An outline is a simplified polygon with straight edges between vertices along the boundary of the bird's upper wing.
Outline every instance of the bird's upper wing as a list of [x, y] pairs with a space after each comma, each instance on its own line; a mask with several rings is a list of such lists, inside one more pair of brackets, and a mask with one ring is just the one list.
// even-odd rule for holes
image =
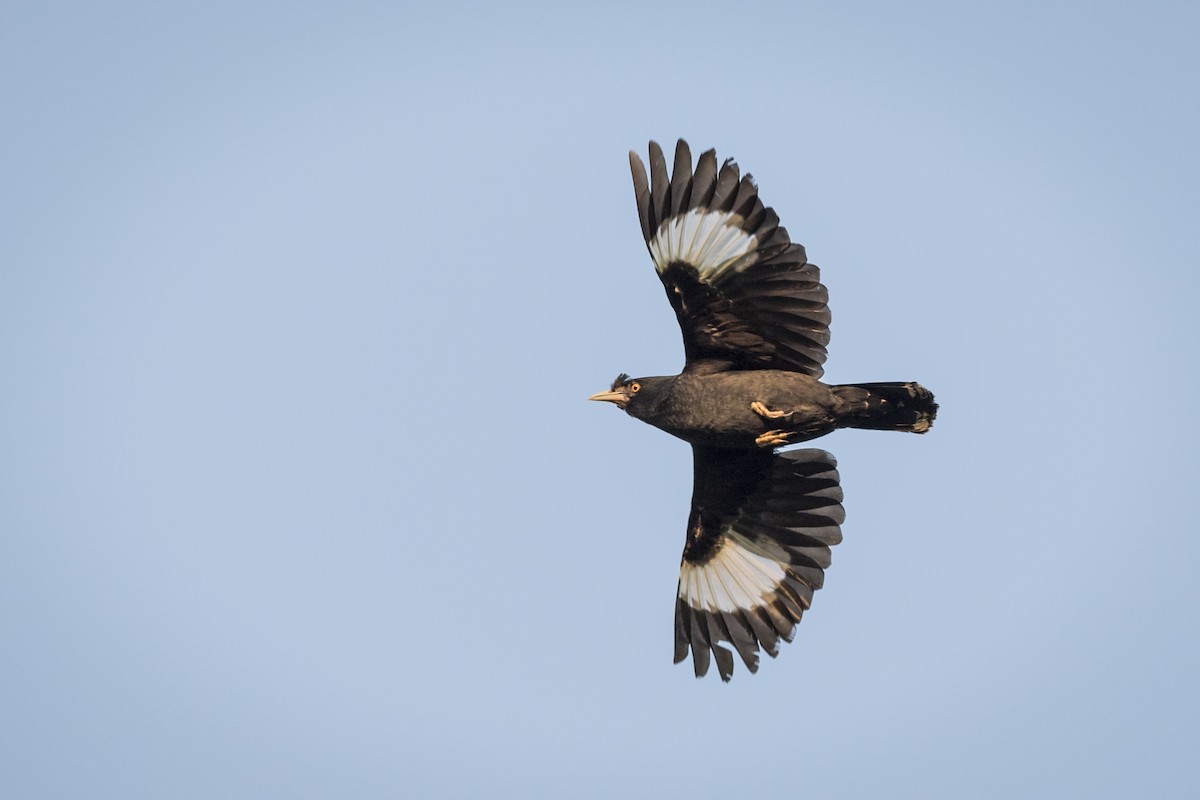
[[774, 211], [763, 205], [751, 175], [742, 176], [731, 158], [718, 169], [714, 150], [702, 153], [693, 174], [691, 154], [686, 142], [679, 140], [670, 177], [660, 145], [650, 141], [650, 175], [635, 152], [629, 155], [642, 232], [683, 332], [687, 371], [716, 371], [726, 369], [786, 369], [821, 377], [829, 339], [827, 295], [816, 266], [807, 263], [804, 247], [791, 242]]
[[779, 452], [694, 447], [694, 490], [676, 602], [674, 662], [680, 663], [691, 649], [697, 678], [707, 673], [712, 653], [723, 681], [731, 677], [734, 662], [731, 651], [718, 642], [731, 643], [752, 673], [757, 670], [759, 645], [774, 658], [780, 638], [790, 642], [804, 610], [810, 607], [813, 592], [822, 586], [824, 570], [830, 563], [830, 547], [841, 541], [842, 496], [835, 458], [825, 451], [813, 448]]

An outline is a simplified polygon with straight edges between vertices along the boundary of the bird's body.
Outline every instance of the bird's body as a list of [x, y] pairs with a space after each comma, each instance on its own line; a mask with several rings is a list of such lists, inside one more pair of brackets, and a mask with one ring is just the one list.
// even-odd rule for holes
[[677, 376], [639, 379], [642, 395], [628, 407], [629, 414], [692, 444], [724, 448], [751, 448], [762, 434], [776, 428], [769, 419], [754, 411], [752, 405], [757, 402], [773, 408], [799, 411], [803, 419], [797, 427], [797, 441], [818, 436], [831, 430], [836, 419], [837, 400], [830, 388], [814, 378], [798, 373], [775, 370], [760, 372], [726, 372], [696, 375], [685, 373]]
[[[865, 385], [828, 385], [809, 375], [787, 370], [758, 370], [694, 374], [686, 372], [676, 376], [640, 378], [639, 402], [628, 404], [629, 414], [689, 443], [722, 448], [751, 448], [764, 446], [762, 437], [778, 430], [789, 445], [814, 439], [841, 427], [881, 427], [907, 430], [929, 416], [919, 396], [922, 389], [915, 384], [875, 385], [897, 387], [887, 402], [880, 387], [873, 391]], [[911, 413], [905, 414], [904, 400], [908, 400]]]
[[675, 661], [681, 661], [691, 652], [697, 677], [706, 674], [712, 656], [724, 681], [733, 673], [733, 656], [721, 643], [731, 644], [751, 671], [757, 671], [759, 647], [776, 656], [779, 640], [790, 641], [830, 562], [830, 547], [841, 541], [842, 495], [834, 458], [821, 449], [776, 450], [847, 427], [925, 433], [938, 412], [931, 392], [913, 382], [830, 385], [821, 382], [829, 337], [827, 291], [801, 245], [792, 242], [772, 209], [763, 206], [751, 176], [742, 176], [731, 158], [718, 169], [714, 150], [703, 152], [693, 172], [689, 146], [680, 139], [670, 175], [660, 146], [650, 142], [650, 174], [634, 152], [630, 159], [642, 233], [682, 332], [686, 364], [680, 375], [631, 379], [624, 374], [590, 399], [612, 402], [632, 416], [690, 443], [694, 454], [694, 485], [676, 600]]

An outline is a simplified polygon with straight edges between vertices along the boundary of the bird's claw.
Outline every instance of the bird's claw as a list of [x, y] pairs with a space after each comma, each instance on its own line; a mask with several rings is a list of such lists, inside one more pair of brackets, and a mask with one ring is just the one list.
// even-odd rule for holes
[[761, 447], [773, 447], [785, 445], [789, 443], [792, 433], [784, 430], [772, 430], [759, 435], [754, 442]]
[[750, 406], [751, 410], [765, 418], [772, 419], [778, 419], [782, 417], [789, 416], [789, 412], [773, 410], [769, 409], [766, 405], [759, 401], [753, 401]]

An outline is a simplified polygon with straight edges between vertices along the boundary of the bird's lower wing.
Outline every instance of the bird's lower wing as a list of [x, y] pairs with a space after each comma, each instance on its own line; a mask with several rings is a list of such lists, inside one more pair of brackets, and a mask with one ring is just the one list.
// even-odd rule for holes
[[730, 680], [734, 663], [732, 653], [721, 642], [732, 645], [751, 672], [757, 671], [759, 646], [774, 658], [780, 638], [790, 642], [803, 612], [810, 606], [813, 592], [822, 586], [824, 569], [830, 564], [830, 547], [841, 541], [842, 495], [834, 457], [821, 449], [804, 449], [778, 453], [698, 447], [694, 448], [695, 473], [693, 498], [677, 593], [675, 628], [675, 663], [681, 662], [691, 650], [697, 678], [706, 674], [712, 657], [723, 680]]

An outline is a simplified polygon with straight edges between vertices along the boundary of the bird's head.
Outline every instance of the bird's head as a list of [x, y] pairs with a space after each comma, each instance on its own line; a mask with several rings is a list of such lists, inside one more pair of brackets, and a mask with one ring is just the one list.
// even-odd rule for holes
[[587, 399], [591, 400], [611, 402], [635, 417], [640, 416], [638, 412], [647, 410], [669, 381], [669, 378], [633, 378], [622, 372], [613, 382], [609, 390], [592, 395]]

